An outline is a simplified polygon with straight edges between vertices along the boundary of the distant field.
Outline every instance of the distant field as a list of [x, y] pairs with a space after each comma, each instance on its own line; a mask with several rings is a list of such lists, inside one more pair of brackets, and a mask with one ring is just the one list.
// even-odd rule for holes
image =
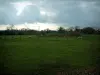
[[[21, 36], [21, 39], [20, 36], [14, 36], [14, 38], [11, 37], [13, 36], [0, 36], [0, 55], [1, 53], [0, 59], [0, 63], [2, 71], [8, 71], [10, 74], [10, 72], [15, 73], [25, 72], [26, 74], [29, 73], [40, 71], [39, 72], [43, 73], [43, 75], [48, 75], [44, 73], [48, 72], [47, 73], [51, 75], [53, 74], [51, 73], [55, 71], [52, 69], [57, 69], [61, 68], [65, 69], [70, 68], [81, 68], [93, 66], [99, 66], [100, 60], [100, 41], [100, 36], [98, 35], [93, 35], [83, 36], [83, 38], [82, 39], [78, 39], [75, 37], [64, 38], [58, 37], [60, 38], [52, 37], [41, 37], [37, 38], [36, 36], [31, 36], [31, 38], [28, 37], [28, 35], [26, 36]], [[46, 69], [46, 72], [42, 72], [45, 71]], [[3, 67], [4, 69], [4, 70], [2, 69]]]

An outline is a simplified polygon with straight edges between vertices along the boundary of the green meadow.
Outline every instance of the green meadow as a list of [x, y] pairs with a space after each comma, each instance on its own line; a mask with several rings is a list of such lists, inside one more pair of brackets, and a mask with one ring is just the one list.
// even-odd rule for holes
[[78, 68], [83, 68], [93, 66], [99, 66], [100, 64], [100, 41], [100, 36], [98, 35], [86, 35], [81, 38], [71, 37], [66, 38], [62, 37], [38, 37], [34, 36], [28, 37], [28, 35], [22, 35], [21, 37], [17, 35], [12, 38], [12, 36], [0, 36], [0, 63], [2, 71], [3, 72], [10, 73], [21, 74], [19, 73], [31, 74], [38, 75], [36, 73], [41, 73], [41, 75], [53, 75], [53, 73], [57, 70], [61, 69]]

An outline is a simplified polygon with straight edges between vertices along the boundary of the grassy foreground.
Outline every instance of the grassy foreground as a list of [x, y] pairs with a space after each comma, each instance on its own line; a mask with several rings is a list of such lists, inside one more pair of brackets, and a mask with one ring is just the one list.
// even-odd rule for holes
[[66, 70], [70, 68], [84, 68], [92, 66], [99, 66], [100, 60], [100, 45], [99, 40], [100, 42], [100, 36], [98, 35], [91, 35], [87, 36], [83, 36], [83, 38], [82, 39], [78, 39], [74, 37], [64, 38], [58, 37], [60, 38], [50, 37], [43, 37], [37, 38], [36, 36], [32, 36], [30, 39], [28, 36], [21, 36], [21, 39], [20, 36], [15, 36], [15, 38], [10, 37], [12, 36], [6, 36], [4, 39], [4, 36], [1, 36], [0, 39], [0, 66], [1, 72], [11, 73], [20, 74], [24, 74], [24, 73], [29, 75], [30, 74], [39, 75], [51, 75], [55, 74], [55, 71], [61, 69]]

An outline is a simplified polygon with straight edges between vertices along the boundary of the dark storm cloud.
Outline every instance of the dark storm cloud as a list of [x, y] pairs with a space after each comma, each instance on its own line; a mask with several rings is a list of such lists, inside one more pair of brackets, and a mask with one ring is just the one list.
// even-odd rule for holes
[[57, 2], [53, 3], [53, 7], [58, 11], [58, 15], [55, 21], [59, 23], [65, 23], [63, 24], [68, 23], [70, 26], [70, 24], [73, 25], [80, 25], [78, 26], [82, 25], [81, 26], [89, 25], [94, 26], [92, 25], [99, 26], [100, 28], [99, 23], [100, 25], [100, 1], [98, 0], [78, 0], [74, 1], [76, 0], [68, 1], [62, 0], [64, 1], [59, 1], [56, 3]]
[[[94, 25], [99, 26], [100, 22], [100, 1], [98, 0], [0, 0], [0, 24], [16, 24], [28, 22], [30, 23], [37, 22], [44, 22], [42, 23], [49, 22], [47, 23], [51, 22], [59, 24], [63, 24], [76, 25], [80, 26], [89, 25], [93, 26]], [[22, 14], [20, 15], [22, 16], [16, 16], [16, 12], [17, 12], [14, 7], [14, 6], [9, 3], [14, 2], [18, 2], [20, 1], [30, 1], [35, 4], [37, 5], [35, 6], [31, 5], [26, 7]], [[39, 14], [42, 12], [44, 15]]]

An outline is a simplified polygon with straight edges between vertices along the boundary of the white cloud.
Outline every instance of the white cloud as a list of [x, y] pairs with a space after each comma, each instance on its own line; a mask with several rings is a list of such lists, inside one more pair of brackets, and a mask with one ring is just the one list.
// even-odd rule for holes
[[0, 25], [0, 30], [3, 30], [8, 29], [6, 28], [10, 25]]
[[20, 2], [10, 3], [11, 5], [12, 3], [17, 11], [16, 15], [19, 16], [20, 16], [23, 11], [25, 8], [26, 7], [29, 5], [37, 5], [32, 3], [33, 2], [26, 1], [24, 2]]
[[[30, 23], [20, 24], [14, 25], [14, 29], [19, 29], [26, 28], [38, 30], [43, 30], [49, 28], [51, 30], [56, 30], [58, 27], [59, 26], [53, 23], [41, 23], [37, 22], [39, 23]], [[7, 27], [11, 26], [9, 25], [0, 25], [0, 30], [4, 30], [8, 28]]]
[[42, 7], [40, 7], [40, 11], [41, 17], [45, 19], [47, 22], [51, 22], [52, 23], [55, 19], [57, 16], [57, 12], [55, 12], [55, 11], [51, 9], [47, 9]]

